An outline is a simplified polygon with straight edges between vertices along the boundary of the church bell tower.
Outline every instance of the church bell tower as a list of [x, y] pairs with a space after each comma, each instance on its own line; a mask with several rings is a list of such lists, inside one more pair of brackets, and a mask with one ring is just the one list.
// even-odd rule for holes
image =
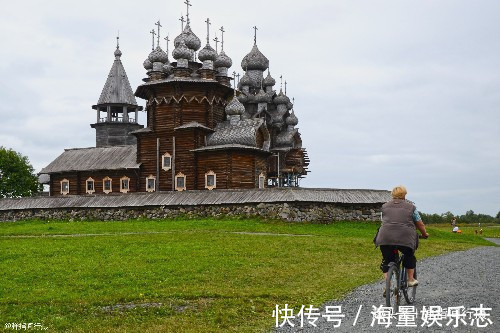
[[119, 37], [117, 37], [117, 46], [114, 53], [115, 59], [97, 104], [91, 107], [98, 112], [96, 122], [90, 126], [96, 129], [96, 147], [124, 145], [133, 145], [137, 144], [136, 137], [129, 133], [142, 128], [145, 126], [138, 124], [138, 111], [142, 111], [143, 108], [137, 104], [136, 100], [121, 60], [122, 53], [119, 48]]

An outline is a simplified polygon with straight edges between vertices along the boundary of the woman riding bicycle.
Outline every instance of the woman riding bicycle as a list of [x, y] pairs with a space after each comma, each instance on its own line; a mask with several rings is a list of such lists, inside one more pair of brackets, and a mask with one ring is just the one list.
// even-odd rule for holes
[[392, 200], [386, 203], [382, 207], [382, 223], [374, 243], [379, 246], [383, 257], [380, 267], [384, 274], [384, 278], [387, 279], [387, 273], [389, 269], [389, 263], [395, 261], [395, 250], [401, 251], [404, 255], [403, 266], [407, 269], [408, 275], [408, 286], [410, 287], [418, 285], [418, 281], [414, 277], [414, 272], [416, 265], [416, 259], [414, 254], [417, 244], [418, 237], [416, 231], [417, 227], [424, 238], [428, 237], [425, 227], [414, 204], [404, 199], [408, 190], [403, 186], [397, 186], [392, 191]]

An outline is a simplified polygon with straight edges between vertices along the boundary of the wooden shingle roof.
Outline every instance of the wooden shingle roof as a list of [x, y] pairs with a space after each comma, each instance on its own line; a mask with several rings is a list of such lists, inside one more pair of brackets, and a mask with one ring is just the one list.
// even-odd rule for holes
[[83, 148], [67, 149], [58, 157], [46, 167], [41, 170], [39, 174], [48, 174], [64, 172], [82, 171], [105, 170], [136, 169], [141, 165], [136, 162], [136, 157], [137, 145], [127, 145], [125, 146], [118, 146], [90, 148]]
[[112, 104], [125, 104], [137, 106], [137, 103], [126, 73], [120, 58], [121, 52], [117, 53], [118, 49], [115, 52], [115, 58], [107, 79], [100, 96], [97, 105]]
[[390, 191], [380, 190], [346, 189], [319, 189], [297, 188], [276, 188], [270, 189], [195, 191], [140, 193], [97, 195], [74, 195], [50, 197], [40, 197], [13, 199], [0, 199], [0, 211], [28, 209], [73, 208], [109, 208], [169, 206], [193, 206], [223, 204], [289, 203], [297, 202], [308, 203], [363, 204], [380, 204], [391, 200]]

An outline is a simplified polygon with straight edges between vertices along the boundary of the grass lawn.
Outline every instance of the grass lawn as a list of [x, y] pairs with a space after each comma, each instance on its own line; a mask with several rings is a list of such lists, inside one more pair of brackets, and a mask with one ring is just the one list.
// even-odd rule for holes
[[[9, 322], [41, 323], [52, 331], [92, 332], [263, 332], [273, 329], [274, 321], [271, 315], [275, 305], [287, 303], [296, 308], [305, 305], [319, 306], [325, 301], [341, 297], [357, 286], [377, 280], [382, 276], [378, 268], [381, 258], [379, 250], [375, 250], [372, 242], [378, 223], [340, 222], [327, 225], [265, 221], [255, 219], [229, 220], [199, 219], [177, 220], [143, 220], [120, 222], [81, 222], [27, 221], [0, 224], [0, 327]], [[422, 241], [417, 254], [419, 258], [491, 243], [466, 231], [461, 235], [452, 234], [447, 228], [430, 226], [431, 239]], [[489, 237], [500, 234], [485, 227]]]

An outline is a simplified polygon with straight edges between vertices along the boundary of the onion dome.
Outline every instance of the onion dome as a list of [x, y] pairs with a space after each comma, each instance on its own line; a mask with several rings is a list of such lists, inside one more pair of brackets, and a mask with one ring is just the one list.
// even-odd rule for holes
[[270, 103], [271, 101], [271, 99], [268, 94], [266, 94], [262, 88], [261, 88], [257, 95], [255, 97], [255, 102], [258, 103]]
[[298, 123], [298, 119], [295, 115], [293, 110], [292, 109], [292, 113], [287, 117], [285, 121], [288, 126], [296, 126]]
[[269, 66], [269, 60], [261, 53], [256, 44], [255, 44], [250, 52], [243, 59], [241, 63], [241, 67], [245, 70], [262, 70], [262, 71], [266, 70]]
[[240, 115], [244, 113], [245, 112], [245, 108], [243, 104], [242, 104], [235, 95], [233, 98], [227, 106], [226, 105], [225, 111], [228, 116]]
[[163, 66], [163, 71], [168, 74], [170, 74], [171, 73], [173, 68], [171, 64], [169, 62], [164, 65]]
[[285, 95], [283, 93], [281, 89], [280, 92], [277, 97], [274, 98], [274, 104], [278, 105], [281, 104], [286, 104], [290, 103], [290, 102], [289, 98]]
[[232, 62], [231, 58], [228, 57], [222, 49], [220, 53], [214, 62], [214, 66], [217, 68], [222, 67], [226, 68], [230, 68], [232, 66]]
[[250, 86], [251, 84], [251, 80], [248, 74], [245, 71], [245, 73], [240, 80], [239, 83], [240, 86]]
[[115, 57], [121, 57], [122, 53], [120, 49], [117, 47], [114, 53]]
[[185, 43], [183, 39], [176, 47], [172, 53], [173, 57], [177, 60], [180, 59], [185, 59], [189, 60], [193, 58], [193, 53], [194, 51], [188, 48]]
[[208, 60], [215, 61], [218, 56], [217, 52], [208, 44], [202, 49], [201, 49], [199, 53], [198, 54], [198, 58], [200, 61], [204, 61]]
[[150, 61], [148, 57], [144, 62], [143, 65], [146, 70], [151, 70], [153, 69], [153, 65], [151, 61]]
[[275, 79], [270, 75], [270, 72], [268, 72], [268, 75], [266, 77], [263, 82], [263, 86], [265, 87], [270, 86], [274, 86], [276, 83]]
[[175, 48], [179, 47], [181, 41], [184, 41], [186, 46], [190, 49], [194, 51], [195, 51], [199, 50], [201, 46], [201, 42], [199, 38], [193, 33], [189, 25], [186, 25], [183, 32], [178, 36], [174, 39], [174, 44]]
[[168, 61], [168, 55], [162, 50], [160, 46], [157, 46], [155, 50], [151, 52], [148, 58], [151, 63], [159, 62], [164, 63]]
[[243, 103], [247, 103], [249, 101], [249, 97], [243, 92], [237, 97], [240, 102]]

